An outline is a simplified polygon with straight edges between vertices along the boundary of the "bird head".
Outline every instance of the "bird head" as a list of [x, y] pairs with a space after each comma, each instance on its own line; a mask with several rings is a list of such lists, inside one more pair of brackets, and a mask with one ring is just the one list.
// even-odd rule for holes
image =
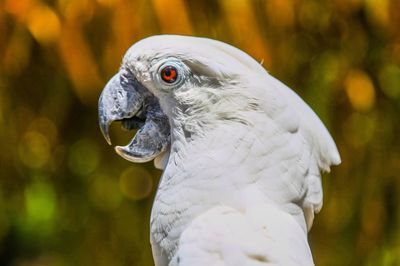
[[[155, 159], [162, 162], [157, 166], [162, 169], [167, 162], [163, 160], [178, 141], [188, 143], [200, 137], [207, 137], [210, 131], [225, 124], [229, 124], [228, 130], [218, 132], [219, 136], [228, 134], [244, 125], [248, 125], [244, 132], [258, 128], [263, 139], [268, 138], [274, 134], [294, 133], [299, 132], [314, 152], [313, 158], [317, 161], [318, 167], [328, 172], [330, 165], [339, 163], [340, 159], [336, 146], [329, 133], [314, 112], [290, 89], [268, 74], [260, 64], [241, 50], [222, 42], [205, 38], [171, 35], [158, 35], [141, 40], [128, 49], [123, 59], [119, 72], [108, 82], [99, 99], [99, 113], [100, 127], [105, 138], [111, 144], [108, 129], [112, 121], [122, 121], [122, 125], [127, 129], [138, 129], [137, 133], [128, 145], [115, 147], [118, 154], [128, 160], [135, 162], [145, 162]], [[230, 125], [240, 123], [240, 127]]]
[[245, 90], [237, 88], [250, 81], [254, 73], [266, 73], [264, 69], [252, 58], [237, 48], [218, 41], [202, 38], [168, 35], [163, 35], [146, 38], [133, 45], [125, 54], [119, 71], [106, 85], [99, 99], [99, 117], [101, 130], [108, 143], [111, 144], [108, 129], [110, 124], [114, 121], [122, 121], [123, 128], [130, 129], [138, 128], [136, 135], [127, 146], [116, 146], [117, 153], [126, 159], [135, 162], [144, 162], [149, 161], [169, 150], [171, 139], [171, 128], [179, 128], [184, 136], [189, 139], [200, 135], [220, 121], [233, 121], [246, 122], [246, 118], [242, 116], [247, 110], [256, 108], [258, 99]]

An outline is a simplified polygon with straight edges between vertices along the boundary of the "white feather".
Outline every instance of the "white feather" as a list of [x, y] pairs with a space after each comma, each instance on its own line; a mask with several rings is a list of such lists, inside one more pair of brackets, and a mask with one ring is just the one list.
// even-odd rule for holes
[[[271, 76], [254, 60], [243, 52], [229, 45], [209, 39], [177, 36], [156, 36], [141, 41], [130, 48], [124, 59], [124, 66], [132, 68], [140, 82], [159, 98], [161, 106], [170, 119], [172, 139], [169, 154], [157, 163], [164, 171], [153, 206], [151, 222], [151, 238], [156, 265], [175, 265], [179, 262], [183, 265], [309, 265], [313, 263], [306, 236], [313, 222], [314, 213], [322, 208], [322, 191], [320, 171], [329, 171], [329, 166], [340, 163], [340, 158], [334, 142], [318, 117], [293, 91]], [[157, 70], [157, 60], [175, 57], [191, 70], [193, 76], [179, 89], [164, 89], [153, 78]], [[249, 189], [257, 195], [257, 200], [249, 200]]]
[[268, 204], [262, 204], [249, 207], [244, 213], [230, 207], [222, 206], [214, 207], [193, 220], [189, 226], [183, 232], [179, 242], [179, 250], [169, 265], [192, 266], [200, 266], [207, 265], [211, 266], [224, 265], [240, 266], [245, 265], [287, 265], [313, 265], [312, 256], [307, 241], [306, 234], [296, 222], [292, 216]]

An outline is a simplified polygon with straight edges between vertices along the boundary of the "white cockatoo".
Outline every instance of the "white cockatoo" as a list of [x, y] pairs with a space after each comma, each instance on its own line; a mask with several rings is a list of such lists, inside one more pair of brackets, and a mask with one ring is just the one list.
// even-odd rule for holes
[[124, 158], [133, 162], [146, 162], [154, 159], [156, 167], [164, 169], [151, 213], [151, 243], [156, 266], [171, 265], [314, 265], [307, 239], [307, 234], [313, 223], [314, 213], [320, 212], [323, 196], [320, 173], [340, 163], [340, 157], [334, 142], [327, 130], [317, 116], [297, 94], [266, 72], [260, 64], [245, 53], [230, 45], [212, 39], [169, 35], [148, 37], [136, 43], [126, 53], [119, 71], [104, 88], [99, 100], [99, 112], [100, 126], [106, 139], [110, 143], [108, 128], [112, 121], [121, 121], [125, 129], [139, 128], [136, 135], [127, 146], [116, 146], [116, 152]]

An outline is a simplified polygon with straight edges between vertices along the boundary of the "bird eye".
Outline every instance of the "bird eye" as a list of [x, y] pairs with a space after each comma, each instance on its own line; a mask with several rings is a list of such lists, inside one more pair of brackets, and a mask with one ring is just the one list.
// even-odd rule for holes
[[161, 77], [163, 81], [170, 84], [175, 82], [176, 81], [178, 77], [178, 73], [177, 69], [173, 66], [168, 65], [170, 66], [165, 66], [161, 71]]

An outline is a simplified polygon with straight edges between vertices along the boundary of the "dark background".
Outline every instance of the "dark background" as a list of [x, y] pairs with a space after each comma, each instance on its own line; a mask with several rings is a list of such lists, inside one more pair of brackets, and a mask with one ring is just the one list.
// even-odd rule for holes
[[[336, 0], [332, 1], [302, 0], [237, 1], [129, 0], [61, 0], [57, 1], [23, 0], [2, 0], [0, 7], [0, 265], [26, 266], [31, 265], [152, 265], [148, 227], [152, 200], [160, 174], [151, 164], [134, 165], [117, 156], [100, 134], [97, 118], [97, 99], [104, 85], [117, 69], [125, 50], [137, 40], [154, 34], [171, 33], [211, 37], [234, 45], [247, 52], [264, 65], [269, 72], [291, 87], [307, 101], [328, 127], [338, 146], [343, 163], [324, 177], [324, 205], [309, 236], [316, 265], [400, 265], [400, 145], [399, 141], [400, 87], [400, 2], [396, 0]], [[111, 131], [114, 144], [126, 144], [132, 135], [121, 130], [116, 124]]]

